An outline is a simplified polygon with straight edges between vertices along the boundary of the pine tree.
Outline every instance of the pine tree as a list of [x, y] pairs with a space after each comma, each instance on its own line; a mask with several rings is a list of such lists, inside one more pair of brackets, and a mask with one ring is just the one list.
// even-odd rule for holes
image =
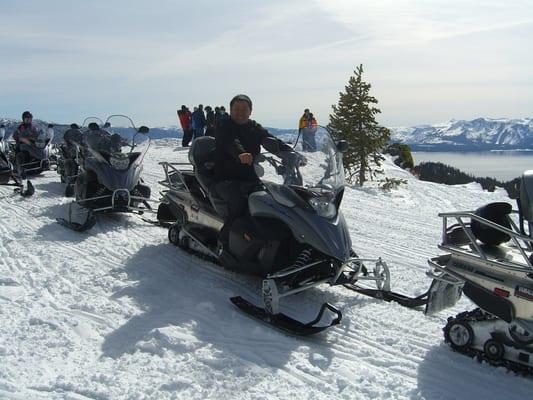
[[371, 180], [377, 173], [382, 172], [379, 168], [384, 158], [379, 152], [388, 141], [390, 137], [390, 131], [386, 128], [378, 125], [375, 119], [375, 115], [382, 112], [373, 105], [378, 103], [377, 99], [369, 94], [371, 85], [362, 80], [363, 68], [362, 63], [354, 72], [354, 76], [350, 77], [349, 82], [345, 89], [345, 93], [341, 92], [338, 104], [332, 106], [333, 112], [330, 116], [330, 122], [329, 127], [334, 137], [338, 140], [346, 140], [349, 145], [348, 150], [343, 154], [344, 166], [347, 172], [348, 181], [354, 182], [354, 180], [362, 186], [369, 176]]

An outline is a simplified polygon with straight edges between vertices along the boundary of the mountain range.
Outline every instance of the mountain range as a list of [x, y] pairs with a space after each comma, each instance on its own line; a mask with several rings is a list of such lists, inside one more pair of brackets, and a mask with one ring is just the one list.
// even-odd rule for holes
[[[513, 119], [501, 118], [497, 119], [485, 118], [479, 118], [472, 120], [451, 120], [445, 123], [420, 125], [409, 127], [391, 127], [391, 141], [404, 143], [409, 145], [413, 151], [479, 151], [502, 150], [533, 150], [533, 118]], [[154, 139], [182, 137], [182, 130], [177, 126], [169, 126], [167, 127], [150, 127], [150, 137]], [[0, 124], [5, 124], [8, 137], [20, 122], [14, 119], [0, 118]], [[295, 129], [282, 129], [268, 127], [269, 132], [276, 136], [288, 136], [295, 133]], [[68, 124], [55, 124], [55, 142], [60, 141], [64, 132], [68, 129]], [[43, 125], [49, 122], [35, 120]]]
[[478, 118], [473, 120], [451, 120], [445, 123], [429, 125], [422, 125], [410, 127], [397, 127], [391, 128], [391, 137], [393, 142], [399, 142], [407, 144], [415, 151], [478, 151], [501, 150], [533, 150], [533, 118], [513, 119], [500, 119]]

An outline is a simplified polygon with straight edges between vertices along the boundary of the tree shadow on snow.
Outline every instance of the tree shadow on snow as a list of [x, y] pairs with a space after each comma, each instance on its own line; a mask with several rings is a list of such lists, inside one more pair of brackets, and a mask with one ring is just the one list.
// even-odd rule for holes
[[470, 399], [474, 398], [497, 399], [501, 398], [522, 400], [530, 397], [533, 390], [533, 380], [522, 377], [510, 372], [503, 368], [496, 368], [484, 362], [480, 363], [473, 359], [451, 350], [449, 346], [442, 342], [436, 344], [426, 355], [418, 368], [418, 386], [412, 398], [439, 399]]
[[[190, 255], [169, 244], [145, 246], [124, 265], [123, 272], [127, 273], [128, 279], [138, 282], [114, 294], [115, 299], [130, 297], [145, 311], [141, 314], [134, 316], [106, 337], [102, 346], [103, 356], [114, 358], [139, 350], [155, 353], [169, 351], [181, 354], [191, 352], [197, 356], [196, 350], [205, 346], [213, 346], [217, 351], [211, 351], [217, 356], [206, 361], [212, 367], [238, 376], [252, 364], [272, 368], [282, 368], [289, 360], [293, 351], [305, 344], [308, 339], [292, 337], [250, 318], [237, 309], [228, 299], [233, 296], [242, 295], [257, 303], [261, 281], [257, 278], [238, 275]], [[324, 368], [330, 365], [333, 356], [329, 346], [315, 346], [309, 357]], [[320, 342], [320, 338], [312, 338], [311, 343]]]

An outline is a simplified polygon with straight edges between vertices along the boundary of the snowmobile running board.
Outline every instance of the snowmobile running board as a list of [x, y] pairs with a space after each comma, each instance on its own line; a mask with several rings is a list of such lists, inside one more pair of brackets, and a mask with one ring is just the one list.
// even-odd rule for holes
[[402, 306], [409, 308], [415, 308], [419, 307], [424, 306], [428, 303], [429, 294], [429, 290], [422, 294], [416, 297], [409, 297], [405, 295], [389, 291], [375, 289], [363, 288], [353, 284], [344, 284], [343, 286], [346, 288], [367, 296], [388, 302], [392, 301], [396, 302]]
[[[240, 296], [230, 298], [230, 301], [242, 311], [248, 315], [286, 333], [298, 336], [310, 336], [324, 331], [332, 326], [339, 324], [342, 318], [342, 312], [329, 303], [324, 303], [315, 319], [307, 323], [303, 323], [292, 318], [282, 313], [272, 314], [268, 313], [265, 309], [254, 305]], [[329, 325], [319, 326], [314, 325], [320, 321], [326, 309], [334, 313], [337, 316], [331, 321]]]

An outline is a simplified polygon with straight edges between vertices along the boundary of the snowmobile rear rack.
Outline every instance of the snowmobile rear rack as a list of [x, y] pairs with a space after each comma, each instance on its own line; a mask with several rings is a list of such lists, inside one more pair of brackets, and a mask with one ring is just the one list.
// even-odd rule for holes
[[[339, 324], [342, 318], [342, 312], [329, 303], [324, 303], [320, 309], [315, 319], [307, 323], [303, 323], [292, 318], [283, 313], [271, 314], [263, 308], [256, 306], [239, 296], [230, 298], [230, 301], [242, 311], [254, 318], [292, 335], [303, 336], [310, 336], [322, 332], [335, 325]], [[330, 311], [336, 316], [329, 324], [319, 326], [315, 325], [320, 322], [326, 310]]]

